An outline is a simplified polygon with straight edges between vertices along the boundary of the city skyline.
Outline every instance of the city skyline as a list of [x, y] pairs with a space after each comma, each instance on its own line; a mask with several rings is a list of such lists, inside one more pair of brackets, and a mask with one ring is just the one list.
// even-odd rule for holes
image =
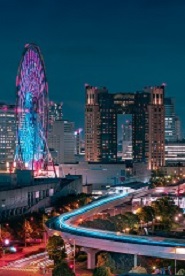
[[1, 72], [0, 80], [2, 89], [0, 99], [11, 102], [15, 102], [15, 80], [17, 72], [17, 68], [25, 43], [35, 42], [41, 49], [44, 58], [49, 86], [49, 98], [55, 101], [63, 101], [64, 117], [75, 122], [76, 127], [84, 125], [84, 112], [85, 100], [84, 83], [96, 86], [106, 86], [109, 92], [132, 92], [139, 90], [148, 85], [159, 85], [163, 82], [167, 83], [166, 96], [175, 98], [176, 112], [180, 117], [184, 127], [183, 94], [185, 83], [184, 77], [185, 67], [185, 41], [183, 34], [185, 23], [184, 13], [185, 9], [185, 3], [181, 0], [175, 1], [120, 1], [94, 1], [88, 3], [84, 0], [76, 1], [34, 1], [29, 4], [22, 0], [14, 2], [2, 0], [0, 4], [1, 40], [0, 48]]
[[69, 276], [126, 275], [126, 273], [185, 275], [185, 228], [185, 131], [185, 122], [183, 98], [185, 87], [185, 40], [184, 36], [185, 24], [185, 0], [31, 0], [0, 0], [0, 32], [1, 36], [0, 51], [0, 191], [0, 275], [56, 275]]

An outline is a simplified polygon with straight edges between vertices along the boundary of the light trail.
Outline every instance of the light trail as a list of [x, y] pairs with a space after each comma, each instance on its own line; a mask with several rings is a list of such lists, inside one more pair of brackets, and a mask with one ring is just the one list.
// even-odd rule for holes
[[120, 195], [99, 200], [100, 201], [93, 202], [79, 209], [69, 213], [65, 214], [53, 219], [46, 223], [49, 228], [61, 231], [70, 234], [78, 236], [82, 236], [90, 238], [94, 238], [106, 240], [110, 240], [115, 242], [126, 243], [138, 244], [145, 245], [171, 247], [185, 247], [185, 243], [180, 242], [172, 240], [168, 238], [159, 240], [161, 241], [156, 241], [155, 238], [129, 235], [120, 234], [118, 235], [114, 232], [99, 230], [94, 229], [90, 228], [85, 228], [80, 226], [74, 225], [71, 221], [72, 219], [75, 220], [75, 217], [85, 214], [97, 208], [120, 199], [125, 199], [130, 196], [134, 196], [139, 192], [133, 193], [125, 194], [124, 196]]

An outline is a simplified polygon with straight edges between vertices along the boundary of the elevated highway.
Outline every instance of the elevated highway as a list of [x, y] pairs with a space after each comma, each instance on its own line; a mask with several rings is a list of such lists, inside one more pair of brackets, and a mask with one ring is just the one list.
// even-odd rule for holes
[[111, 208], [117, 205], [131, 201], [135, 197], [147, 195], [148, 191], [140, 191], [124, 195], [111, 196], [91, 203], [81, 208], [69, 213], [64, 214], [49, 221], [47, 224], [49, 235], [56, 234], [56, 233], [60, 235], [65, 239], [76, 245], [82, 246], [88, 255], [88, 268], [93, 268], [95, 264], [95, 254], [99, 251], [103, 250], [113, 252], [133, 254], [134, 256], [134, 265], [137, 265], [137, 255], [141, 255], [171, 259], [180, 260], [185, 260], [185, 240], [172, 239], [166, 238], [144, 236], [132, 235], [100, 230], [81, 227], [79, 224], [82, 220], [86, 219], [94, 214], [101, 212], [106, 209]]

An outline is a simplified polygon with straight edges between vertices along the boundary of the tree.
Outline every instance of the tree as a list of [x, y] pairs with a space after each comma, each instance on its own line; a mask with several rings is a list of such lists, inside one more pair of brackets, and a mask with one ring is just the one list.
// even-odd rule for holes
[[179, 214], [183, 214], [183, 210], [174, 204], [174, 202], [171, 198], [167, 197], [162, 197], [164, 198], [160, 198], [153, 202], [152, 202], [151, 206], [153, 207], [156, 216], [160, 217], [160, 220], [163, 224], [166, 229], [170, 229], [174, 220], [174, 217]]
[[62, 240], [61, 236], [57, 236], [53, 235], [55, 236], [49, 237], [48, 242], [46, 248], [48, 252], [49, 258], [50, 260], [51, 258], [54, 262], [54, 265], [56, 265], [60, 263], [66, 258], [65, 248], [65, 244], [63, 238]]
[[[112, 216], [110, 217], [109, 220], [112, 224], [115, 229], [116, 230], [111, 230], [114, 231], [122, 231], [124, 227], [127, 227], [124, 225], [128, 224], [128, 218], [124, 215], [118, 214], [120, 215]], [[109, 230], [108, 228], [107, 230]]]
[[4, 227], [4, 225], [1, 225], [1, 238], [2, 240], [7, 239], [12, 240], [13, 238], [12, 232], [11, 229], [7, 223]]
[[100, 219], [96, 219], [92, 221], [84, 221], [80, 224], [84, 227], [98, 229], [106, 230], [105, 229], [109, 231], [119, 231], [117, 230], [116, 229], [116, 224], [109, 220]]
[[164, 177], [165, 175], [164, 171], [160, 169], [156, 170], [152, 170], [151, 175], [152, 178], [160, 177]]
[[111, 276], [110, 271], [107, 267], [102, 266], [100, 267], [96, 267], [93, 272], [93, 276], [110, 276], [110, 274]]
[[124, 214], [127, 218], [128, 222], [128, 227], [132, 229], [137, 226], [137, 225], [139, 221], [139, 219], [137, 215], [132, 213], [133, 212], [127, 212]]
[[166, 180], [164, 172], [161, 170], [155, 170], [151, 172], [150, 187], [152, 188], [156, 187], [165, 186], [167, 185], [167, 180]]
[[155, 212], [153, 207], [149, 206], [145, 206], [141, 208], [139, 208], [139, 211], [138, 209], [137, 214], [140, 220], [144, 221], [145, 222], [153, 221], [153, 220], [155, 216]]
[[30, 223], [31, 222], [25, 219], [24, 223], [24, 227], [22, 228], [24, 228], [24, 232], [25, 238], [29, 238], [31, 234], [33, 231], [32, 227]]
[[112, 258], [110, 254], [106, 252], [103, 252], [98, 255], [97, 267], [104, 267], [109, 268], [112, 273], [114, 273], [115, 269], [115, 262]]
[[59, 263], [61, 264], [56, 265], [52, 272], [52, 276], [75, 276], [75, 274], [72, 270], [68, 265], [67, 262], [63, 261], [61, 262]]
[[130, 212], [127, 212], [123, 215], [120, 214], [109, 218], [109, 219], [113, 224], [115, 228], [115, 231], [124, 231], [122, 230], [128, 228], [132, 229], [136, 227], [139, 221], [138, 217], [137, 215]]

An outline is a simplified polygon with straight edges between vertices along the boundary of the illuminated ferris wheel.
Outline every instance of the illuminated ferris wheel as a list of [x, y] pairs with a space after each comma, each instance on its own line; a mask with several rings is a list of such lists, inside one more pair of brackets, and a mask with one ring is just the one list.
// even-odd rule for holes
[[16, 101], [17, 123], [17, 142], [15, 160], [18, 167], [38, 171], [44, 169], [49, 152], [47, 146], [46, 137], [47, 139], [48, 110], [48, 87], [46, 79], [45, 68], [42, 56], [41, 55], [39, 47], [34, 44], [26, 44], [18, 70], [16, 81], [16, 95], [17, 99]]

